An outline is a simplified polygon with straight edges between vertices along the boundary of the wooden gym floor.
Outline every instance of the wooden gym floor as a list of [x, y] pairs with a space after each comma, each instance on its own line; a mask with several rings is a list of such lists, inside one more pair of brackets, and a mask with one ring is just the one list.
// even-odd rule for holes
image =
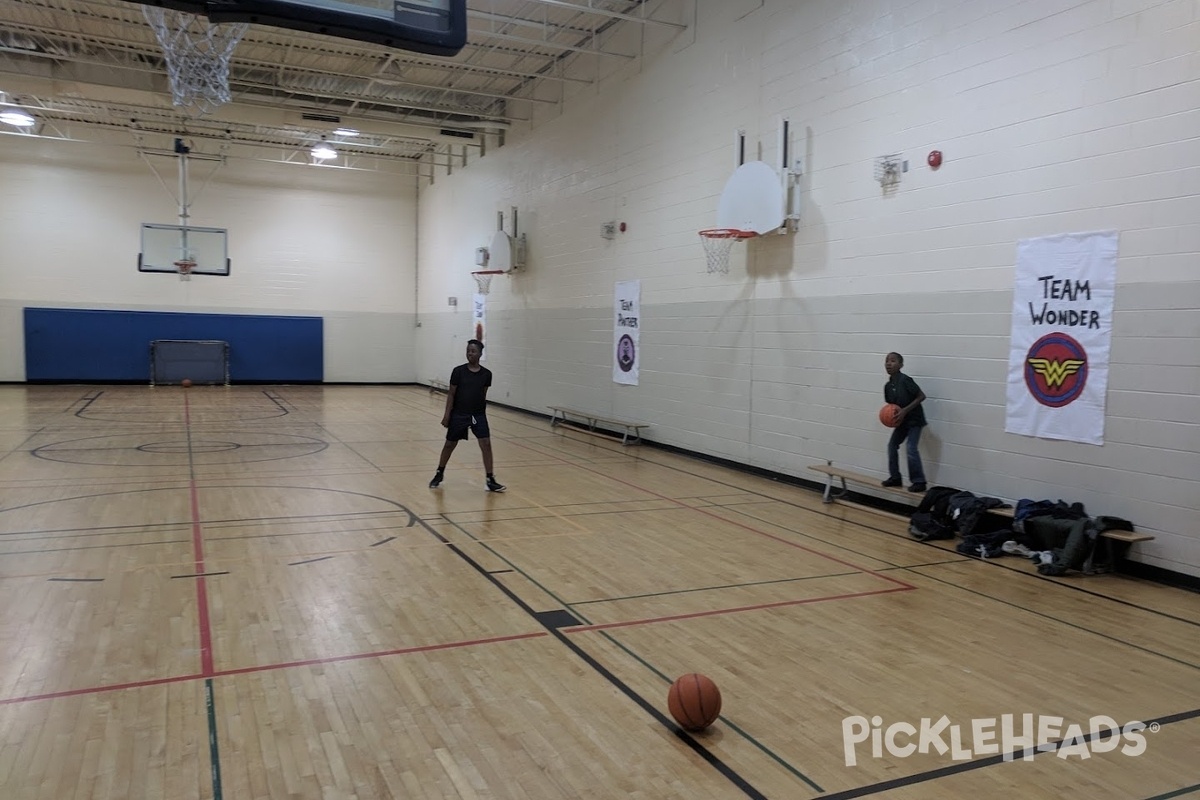
[[[0, 791], [3, 800], [257, 798], [889, 798], [1175, 798], [1200, 791], [1200, 595], [1117, 576], [1042, 579], [1013, 557], [986, 564], [906, 537], [901, 521], [852, 508], [821, 505], [819, 494], [646, 447], [627, 448], [494, 406], [490, 415], [503, 494], [486, 494], [475, 441], [459, 446], [440, 491], [426, 488], [441, 445], [443, 397], [415, 387], [8, 387], [0, 386]], [[684, 735], [669, 720], [665, 695], [673, 677], [695, 670], [713, 678], [724, 693], [723, 716], [705, 733]], [[1000, 753], [1000, 718], [1026, 715], [1062, 748], [1008, 761]], [[1093, 716], [1149, 725], [1138, 737], [1086, 737]], [[889, 727], [910, 754], [882, 745]], [[847, 745], [843, 725], [866, 741]]]

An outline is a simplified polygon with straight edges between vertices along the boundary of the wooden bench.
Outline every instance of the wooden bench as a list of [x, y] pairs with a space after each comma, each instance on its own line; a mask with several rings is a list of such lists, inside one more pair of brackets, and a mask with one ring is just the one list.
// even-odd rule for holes
[[437, 379], [429, 379], [428, 382], [431, 395], [436, 392], [441, 392], [445, 393], [449, 391], [449, 384], [445, 381]]
[[[848, 490], [847, 482], [868, 486], [875, 490], [904, 500], [915, 505], [923, 498], [924, 493], [913, 493], [899, 487], [884, 487], [878, 478], [837, 467], [829, 463], [823, 465], [809, 465], [809, 469], [827, 476], [822, 501], [829, 503], [842, 499]], [[1100, 536], [1116, 541], [1128, 544], [1153, 540], [1156, 537], [1146, 534], [1121, 530], [1106, 530], [1100, 532]], [[988, 509], [988, 512], [1013, 519], [1016, 510], [1010, 506]], [[840, 479], [841, 484], [840, 490], [834, 487], [834, 478]]]
[[633, 422], [559, 406], [547, 406], [553, 412], [550, 421], [551, 428], [560, 423], [567, 422], [572, 416], [588, 426], [588, 432], [595, 433], [597, 425], [602, 423], [618, 429], [623, 429], [622, 445], [641, 443], [641, 429], [651, 426], [647, 423]]

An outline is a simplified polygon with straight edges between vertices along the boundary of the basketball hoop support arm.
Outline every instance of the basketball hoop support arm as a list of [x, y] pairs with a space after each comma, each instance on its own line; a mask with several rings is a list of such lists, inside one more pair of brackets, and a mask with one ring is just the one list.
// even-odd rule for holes
[[780, 233], [795, 232], [798, 228], [800, 217], [799, 212], [798, 183], [799, 177], [802, 173], [802, 165], [799, 158], [793, 160], [790, 121], [789, 117], [779, 117], [778, 159], [785, 217], [784, 222], [779, 231]]
[[188, 172], [189, 168], [188, 159], [189, 149], [181, 140], [177, 138], [175, 147], [178, 155], [179, 205], [178, 214], [179, 224], [181, 228], [181, 258], [191, 258], [188, 240], [188, 226], [190, 203], [188, 195]]

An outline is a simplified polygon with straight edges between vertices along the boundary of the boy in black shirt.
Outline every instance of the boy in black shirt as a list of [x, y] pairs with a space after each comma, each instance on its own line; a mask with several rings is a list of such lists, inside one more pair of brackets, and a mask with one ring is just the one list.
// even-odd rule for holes
[[506, 487], [497, 482], [493, 473], [493, 456], [488, 422], [485, 415], [487, 391], [492, 382], [492, 372], [478, 363], [483, 350], [483, 343], [475, 338], [467, 342], [466, 353], [467, 363], [455, 367], [450, 378], [445, 411], [441, 424], [448, 429], [446, 441], [443, 447], [435, 475], [429, 484], [429, 488], [438, 488], [444, 477], [444, 470], [459, 441], [468, 439], [468, 430], [474, 433], [479, 444], [486, 475], [486, 487], [489, 492], [504, 492]]
[[897, 487], [903, 484], [899, 466], [899, 445], [907, 439], [907, 458], [911, 492], [922, 493], [928, 489], [918, 448], [918, 444], [922, 429], [927, 423], [921, 404], [926, 396], [914, 380], [900, 371], [904, 364], [903, 356], [892, 351], [885, 358], [885, 370], [890, 377], [884, 388], [885, 401], [901, 408], [898, 425], [894, 429], [888, 444], [888, 463], [889, 477], [881, 483], [886, 487]]

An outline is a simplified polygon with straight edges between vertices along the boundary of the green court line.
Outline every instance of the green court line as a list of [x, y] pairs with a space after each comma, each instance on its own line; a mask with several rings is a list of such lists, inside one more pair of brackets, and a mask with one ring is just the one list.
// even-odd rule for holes
[[[722, 716], [724, 723], [751, 744], [788, 771], [818, 792], [825, 791], [786, 761], [766, 747], [743, 729], [729, 721], [726, 717]], [[490, 544], [480, 539], [464, 529], [459, 523], [446, 519], [451, 525], [480, 545], [567, 609], [570, 605], [525, 572], [520, 566], [494, 550]], [[598, 631], [601, 635], [668, 684], [672, 682], [670, 678], [616, 640], [606, 631]], [[593, 623], [581, 613], [571, 611], [588, 625]]]
[[210, 755], [211, 773], [214, 800], [222, 800], [223, 796], [222, 789], [219, 756], [217, 727], [212, 678], [206, 678], [205, 683], [205, 690], [208, 725], [208, 735]]

